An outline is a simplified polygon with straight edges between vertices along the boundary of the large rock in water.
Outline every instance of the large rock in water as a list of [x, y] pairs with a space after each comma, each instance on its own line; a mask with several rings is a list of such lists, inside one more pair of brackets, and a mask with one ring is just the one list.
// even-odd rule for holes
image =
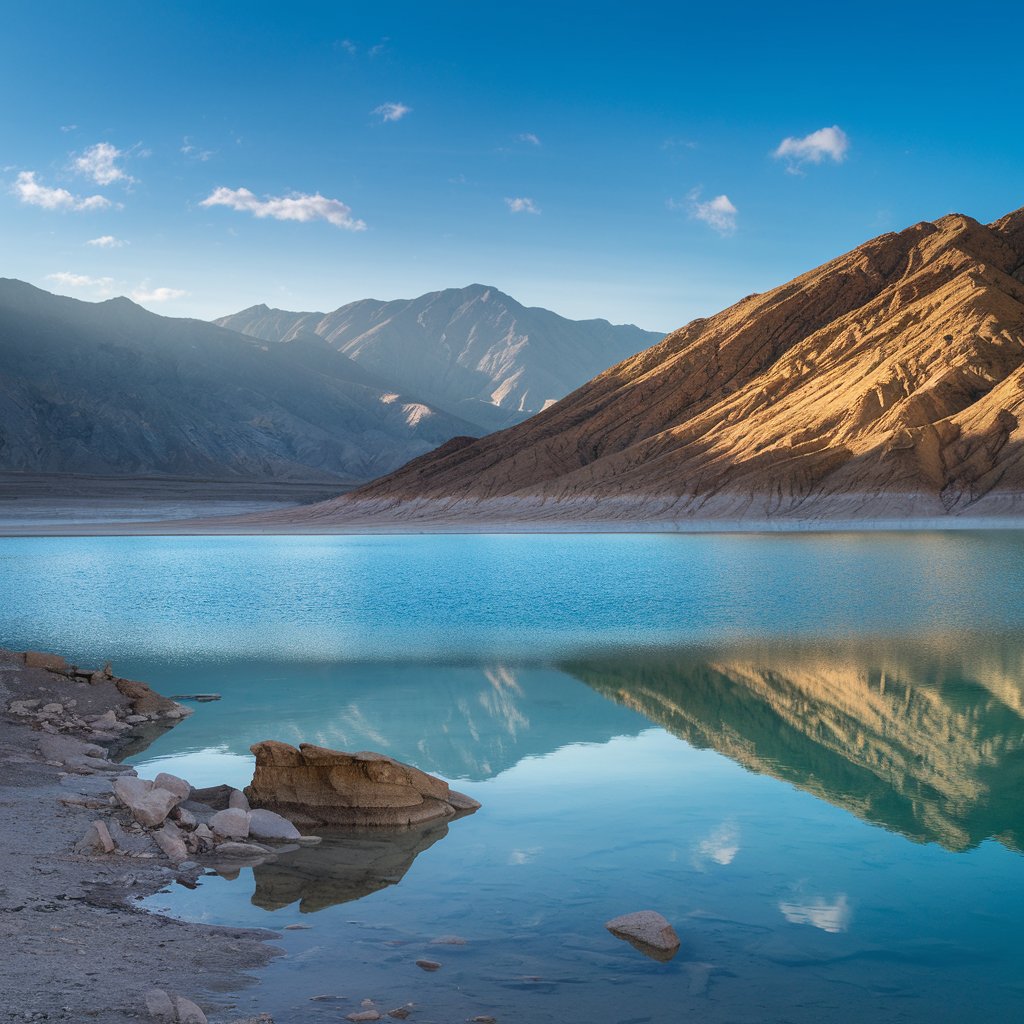
[[244, 791], [252, 807], [273, 810], [300, 826], [331, 825], [354, 826], [405, 826], [476, 810], [480, 803], [454, 791], [442, 780], [386, 756], [370, 752], [349, 753], [302, 743], [299, 748], [277, 741], [263, 741], [250, 748], [257, 758], [253, 781]]

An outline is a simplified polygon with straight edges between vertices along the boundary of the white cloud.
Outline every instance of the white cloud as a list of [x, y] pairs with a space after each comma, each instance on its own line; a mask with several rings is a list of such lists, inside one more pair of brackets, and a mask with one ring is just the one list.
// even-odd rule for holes
[[166, 287], [150, 288], [148, 280], [131, 292], [131, 297], [138, 303], [160, 303], [174, 300], [183, 297], [188, 294], [185, 290]]
[[512, 213], [519, 213], [540, 214], [541, 211], [532, 198], [524, 197], [517, 197], [515, 198], [505, 198], [505, 202]]
[[397, 121], [401, 119], [411, 112], [412, 108], [400, 102], [387, 102], [373, 109], [372, 113], [380, 116], [383, 122], [388, 122]]
[[324, 220], [337, 227], [352, 231], [361, 231], [367, 229], [364, 221], [352, 218], [350, 207], [339, 200], [327, 198], [318, 193], [312, 195], [297, 193], [280, 197], [271, 196], [261, 200], [246, 188], [231, 189], [221, 186], [199, 204], [204, 207], [225, 206], [238, 211], [248, 212], [259, 218], [269, 217], [277, 220], [307, 222], [317, 220]]
[[846, 893], [839, 893], [831, 903], [820, 897], [808, 902], [789, 902], [783, 901], [778, 904], [779, 909], [789, 923], [809, 925], [829, 933], [837, 934], [847, 931], [853, 914]]
[[358, 51], [357, 45], [350, 39], [343, 39], [335, 43], [336, 47], [341, 49], [351, 55], [355, 55]]
[[61, 125], [60, 128], [61, 132], [67, 133], [72, 132], [78, 129], [78, 125], [75, 124]]
[[86, 275], [64, 272], [58, 272], [47, 275], [47, 278], [62, 287], [77, 290], [88, 289], [92, 290], [100, 297], [105, 297], [112, 294], [114, 280], [109, 277], [96, 278]]
[[214, 151], [210, 150], [203, 150], [193, 144], [189, 137], [186, 136], [180, 148], [181, 153], [191, 158], [202, 162], [206, 162], [214, 155]]
[[89, 240], [84, 244], [99, 248], [117, 248], [125, 246], [128, 242], [111, 235], [105, 235]]
[[110, 208], [112, 204], [108, 199], [99, 195], [80, 197], [62, 188], [51, 188], [36, 182], [35, 171], [22, 171], [18, 175], [12, 191], [23, 203], [51, 210], [69, 210], [80, 212]]
[[[689, 212], [692, 217], [705, 223], [722, 236], [733, 234], [737, 228], [738, 209], [729, 199], [727, 195], [723, 194], [703, 202], [699, 200], [700, 190], [695, 190], [689, 194]], [[670, 200], [670, 209], [679, 207]]]
[[77, 171], [100, 185], [109, 185], [119, 181], [128, 183], [133, 180], [115, 163], [124, 154], [110, 143], [102, 142], [90, 147], [80, 156], [74, 160], [74, 166]]
[[789, 162], [790, 170], [796, 172], [801, 164], [808, 163], [819, 164], [828, 159], [840, 164], [846, 157], [849, 147], [849, 138], [839, 126], [834, 126], [822, 128], [803, 137], [788, 137], [783, 139], [772, 155], [777, 159], [784, 159]]
[[522, 133], [518, 136], [518, 140], [522, 142], [528, 143], [534, 146], [541, 146], [541, 142], [539, 138], [536, 134], [529, 132]]

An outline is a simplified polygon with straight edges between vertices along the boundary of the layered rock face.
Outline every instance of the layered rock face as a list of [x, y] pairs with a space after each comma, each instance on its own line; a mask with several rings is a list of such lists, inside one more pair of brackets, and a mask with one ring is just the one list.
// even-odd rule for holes
[[460, 438], [348, 496], [310, 508], [309, 517], [327, 520], [473, 518], [644, 518], [989, 514], [1024, 512], [1024, 208], [987, 226], [959, 213], [880, 237], [772, 291], [747, 298], [711, 318], [693, 321], [653, 347], [608, 370], [560, 402], [517, 427], [475, 441]]
[[265, 741], [250, 747], [257, 759], [253, 780], [244, 792], [252, 807], [274, 811], [300, 826], [327, 825], [374, 827], [379, 826], [406, 826], [477, 810], [479, 803], [450, 789], [444, 781], [383, 755], [369, 752], [350, 753], [306, 744], [296, 747], [275, 741]]

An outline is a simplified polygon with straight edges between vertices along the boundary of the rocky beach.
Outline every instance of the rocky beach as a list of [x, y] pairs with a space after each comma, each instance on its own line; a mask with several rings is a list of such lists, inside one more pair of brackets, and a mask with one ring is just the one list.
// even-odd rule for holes
[[[271, 944], [278, 932], [188, 924], [140, 909], [138, 902], [174, 883], [194, 888], [204, 872], [235, 876], [241, 867], [274, 866], [281, 855], [320, 844], [318, 836], [302, 835], [292, 822], [265, 806], [251, 807], [247, 795], [226, 785], [194, 790], [186, 780], [164, 773], [146, 781], [116, 759], [145, 748], [154, 738], [192, 712], [141, 683], [115, 676], [109, 665], [99, 670], [77, 668], [54, 654], [0, 650], [0, 745], [3, 843], [0, 847], [0, 932], [7, 952], [1, 968], [7, 1020], [159, 1021], [169, 1024], [269, 1024], [270, 1015], [240, 1015], [236, 993], [256, 982], [250, 972], [281, 952]], [[379, 754], [352, 755], [303, 744], [301, 750], [270, 741], [256, 745], [259, 788], [248, 792], [256, 804], [284, 801], [308, 823], [406, 824], [454, 817], [477, 809], [476, 801], [450, 791], [444, 782]], [[359, 1005], [349, 1019], [379, 1019], [387, 1011]], [[407, 1008], [397, 1007], [393, 1016], [408, 1016]]]

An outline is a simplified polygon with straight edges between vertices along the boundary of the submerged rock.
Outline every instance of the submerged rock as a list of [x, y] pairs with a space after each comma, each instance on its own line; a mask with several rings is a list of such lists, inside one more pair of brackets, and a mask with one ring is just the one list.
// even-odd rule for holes
[[654, 911], [646, 910], [623, 915], [607, 922], [606, 927], [613, 935], [627, 941], [641, 952], [652, 958], [663, 962], [672, 959], [680, 948], [680, 941], [673, 927], [661, 914]]
[[404, 826], [475, 811], [480, 803], [450, 790], [447, 782], [384, 755], [370, 752], [351, 753], [302, 743], [299, 748], [275, 741], [265, 741], [250, 748], [257, 758], [252, 784], [244, 791], [252, 807], [275, 811], [298, 825]]

